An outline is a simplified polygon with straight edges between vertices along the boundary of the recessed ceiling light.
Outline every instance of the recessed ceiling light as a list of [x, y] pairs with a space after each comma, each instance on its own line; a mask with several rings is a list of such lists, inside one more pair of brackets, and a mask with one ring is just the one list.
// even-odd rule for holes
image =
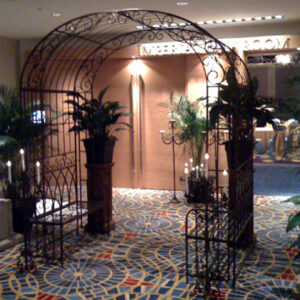
[[272, 16], [266, 16], [265, 19], [267, 20], [271, 20], [272, 18]]
[[275, 19], [282, 19], [284, 17], [281, 15], [277, 15], [276, 14]]
[[57, 12], [52, 13], [52, 16], [55, 17], [60, 17], [61, 15], [61, 13]]
[[180, 6], [184, 6], [190, 4], [187, 2], [177, 2], [177, 5]]
[[255, 17], [255, 20], [260, 21], [258, 20], [262, 20], [262, 17]]

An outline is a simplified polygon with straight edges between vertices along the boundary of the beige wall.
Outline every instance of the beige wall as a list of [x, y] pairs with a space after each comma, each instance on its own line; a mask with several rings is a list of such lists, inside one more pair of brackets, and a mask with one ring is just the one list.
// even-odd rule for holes
[[10, 39], [8, 38], [0, 37], [0, 83], [12, 87], [18, 87], [19, 65], [19, 45], [17, 40]]

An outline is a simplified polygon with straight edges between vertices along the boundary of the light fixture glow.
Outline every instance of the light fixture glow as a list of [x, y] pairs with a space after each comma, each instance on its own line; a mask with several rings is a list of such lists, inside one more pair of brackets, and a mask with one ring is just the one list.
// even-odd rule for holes
[[57, 12], [52, 13], [52, 16], [55, 17], [60, 17], [61, 15], [61, 13]]
[[143, 26], [139, 25], [140, 26], [136, 26], [136, 29], [143, 29]]
[[297, 47], [296, 50], [299, 51], [300, 51], [300, 47]]
[[238, 18], [234, 19], [216, 20], [200, 21], [196, 23], [199, 25], [208, 25], [217, 24], [228, 23], [226, 24], [233, 23], [246, 22], [261, 21], [265, 21], [277, 19], [282, 19], [283, 17], [282, 15], [278, 15], [276, 16], [265, 16], [261, 17], [261, 16], [256, 17]]
[[177, 2], [177, 5], [180, 6], [185, 6], [189, 4], [188, 2]]
[[278, 55], [274, 58], [276, 58], [276, 63], [282, 64], [286, 65], [284, 64], [288, 64], [291, 62], [291, 58], [290, 55], [286, 54], [287, 55], [280, 54], [282, 55]]
[[146, 71], [146, 67], [140, 60], [136, 60], [136, 58], [129, 66], [129, 68], [130, 74], [134, 76], [135, 75], [141, 75], [141, 76], [145, 75]]

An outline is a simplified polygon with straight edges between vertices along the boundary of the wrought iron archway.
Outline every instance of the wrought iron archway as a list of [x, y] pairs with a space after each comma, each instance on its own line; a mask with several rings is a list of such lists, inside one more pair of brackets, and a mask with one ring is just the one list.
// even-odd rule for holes
[[[40, 111], [40, 122], [49, 125], [50, 132], [41, 147], [33, 147], [31, 151], [27, 151], [27, 163], [35, 178], [34, 163], [38, 160], [42, 162], [41, 199], [47, 199], [49, 194], [54, 198], [58, 198], [60, 207], [57, 211], [61, 213], [65, 205], [74, 205], [78, 217], [77, 230], [82, 220], [82, 188], [86, 179], [82, 177], [80, 153], [81, 149], [80, 134], [67, 132], [73, 123], [65, 115], [69, 108], [63, 102], [69, 92], [79, 92], [87, 96], [93, 96], [95, 76], [101, 72], [101, 66], [110, 56], [119, 50], [146, 41], [161, 41], [166, 39], [187, 44], [200, 61], [206, 81], [207, 111], [206, 152], [209, 146], [215, 148], [214, 168], [216, 191], [216, 201], [221, 203], [220, 195], [222, 188], [219, 182], [219, 146], [223, 142], [220, 127], [215, 128], [212, 135], [209, 135], [208, 116], [208, 102], [209, 90], [225, 80], [226, 69], [233, 68], [241, 84], [249, 83], [249, 74], [243, 61], [236, 53], [197, 24], [179, 16], [158, 11], [140, 10], [125, 10], [119, 11], [89, 14], [66, 22], [52, 31], [39, 42], [27, 58], [20, 81], [21, 103], [23, 110], [29, 108], [34, 112]], [[204, 254], [207, 280], [220, 280], [235, 277], [235, 247], [230, 243], [242, 235], [245, 228], [253, 225], [253, 182], [252, 175], [253, 163], [251, 158], [246, 168], [230, 171], [232, 195], [239, 208], [228, 211], [229, 207], [218, 207], [217, 224], [227, 218], [225, 227], [215, 226], [213, 236], [209, 235], [211, 217], [217, 212], [212, 212], [208, 206], [201, 212], [194, 210], [192, 214], [196, 224], [204, 224], [205, 230], [194, 237], [197, 245], [203, 239], [206, 243]], [[218, 260], [217, 268], [212, 268], [211, 262], [223, 254], [225, 247], [227, 252], [226, 276], [221, 275], [222, 262]], [[197, 261], [194, 273], [189, 271], [193, 264], [187, 256], [187, 275], [200, 278]], [[51, 241], [42, 238], [40, 242], [45, 253], [48, 244], [54, 244], [54, 237]], [[253, 139], [252, 124], [248, 124], [248, 139]], [[235, 129], [229, 131], [227, 139], [232, 140], [236, 134]], [[51, 129], [59, 127], [59, 132], [51, 135]], [[59, 224], [61, 233], [64, 223], [61, 219]], [[63, 256], [63, 245], [59, 253]], [[46, 218], [38, 222], [47, 222]], [[45, 131], [41, 131], [41, 135], [45, 135]]]

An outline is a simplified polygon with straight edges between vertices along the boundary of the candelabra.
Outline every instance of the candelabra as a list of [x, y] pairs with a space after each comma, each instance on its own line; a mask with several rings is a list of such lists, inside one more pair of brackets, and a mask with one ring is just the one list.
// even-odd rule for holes
[[173, 197], [171, 201], [173, 203], [178, 203], [179, 201], [176, 196], [176, 179], [175, 160], [175, 144], [178, 145], [182, 144], [183, 142], [181, 138], [179, 137], [178, 133], [175, 133], [176, 125], [176, 121], [175, 119], [171, 119], [169, 123], [170, 123], [171, 134], [169, 134], [165, 135], [165, 131], [163, 130], [160, 131], [162, 140], [164, 144], [169, 145], [171, 144], [172, 146], [172, 155], [173, 175], [173, 185], [174, 189]]

